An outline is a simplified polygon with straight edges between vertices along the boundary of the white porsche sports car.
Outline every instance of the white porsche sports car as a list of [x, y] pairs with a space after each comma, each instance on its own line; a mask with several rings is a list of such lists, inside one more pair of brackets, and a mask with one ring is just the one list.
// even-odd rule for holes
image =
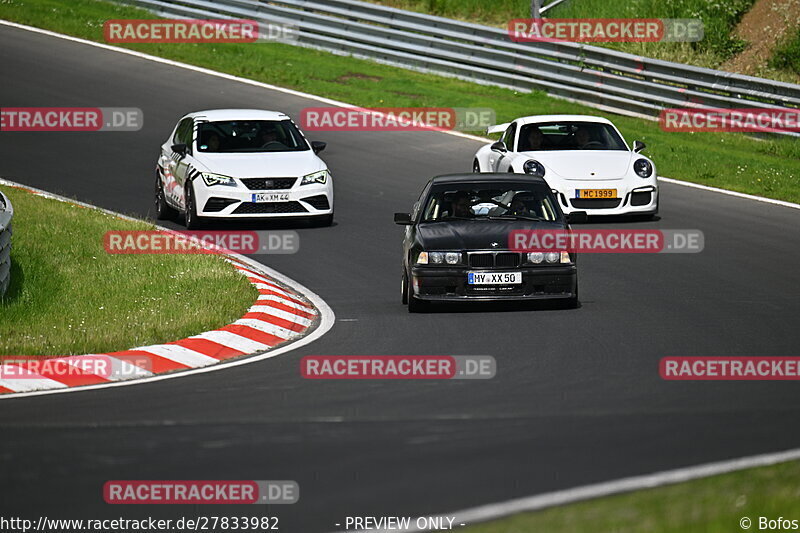
[[638, 153], [646, 147], [641, 141], [634, 141], [633, 148], [629, 147], [616, 127], [608, 120], [600, 117], [577, 115], [541, 115], [519, 118], [510, 123], [489, 127], [488, 134], [504, 132], [499, 141], [482, 147], [476, 153], [473, 164], [473, 172], [511, 172], [543, 177], [558, 198], [564, 212], [583, 211], [590, 215], [610, 215], [633, 214], [653, 216], [658, 212], [659, 199], [656, 169], [652, 161]]
[[221, 109], [190, 113], [181, 118], [162, 147], [156, 170], [155, 191], [155, 206], [157, 219], [167, 218], [176, 211], [184, 214], [187, 229], [197, 228], [205, 219], [297, 217], [309, 218], [321, 225], [332, 225], [334, 211], [332, 178], [326, 164], [318, 155], [327, 145], [321, 141], [308, 142], [300, 130], [288, 116], [279, 112], [248, 109]]

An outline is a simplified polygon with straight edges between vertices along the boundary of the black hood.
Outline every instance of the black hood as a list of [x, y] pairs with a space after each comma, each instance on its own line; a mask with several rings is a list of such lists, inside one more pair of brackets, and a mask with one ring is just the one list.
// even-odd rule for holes
[[[476, 219], [463, 221], [459, 220], [417, 224], [417, 238], [423, 250], [505, 250], [509, 249], [509, 240], [511, 232], [517, 230], [544, 230], [565, 229], [565, 225], [558, 222], [517, 221]], [[491, 245], [498, 242], [497, 246]]]

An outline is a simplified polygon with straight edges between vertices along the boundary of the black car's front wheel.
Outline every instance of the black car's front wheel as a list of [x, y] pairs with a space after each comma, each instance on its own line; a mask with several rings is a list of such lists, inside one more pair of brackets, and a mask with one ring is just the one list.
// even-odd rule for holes
[[419, 299], [414, 296], [410, 283], [406, 280], [405, 286], [406, 288], [406, 296], [404, 300], [407, 304], [409, 313], [418, 313], [425, 312], [428, 310], [430, 303]]
[[404, 271], [401, 278], [401, 300], [403, 305], [408, 305], [408, 282], [407, 277], [405, 271]]

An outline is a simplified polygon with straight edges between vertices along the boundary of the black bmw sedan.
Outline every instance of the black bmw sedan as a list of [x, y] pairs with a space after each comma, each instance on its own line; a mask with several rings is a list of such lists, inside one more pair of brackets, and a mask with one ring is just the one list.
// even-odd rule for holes
[[[565, 231], [569, 228], [567, 217], [562, 212], [555, 196], [543, 178], [508, 173], [443, 175], [433, 178], [425, 186], [411, 213], [395, 213], [395, 223], [406, 226], [403, 248], [402, 299], [411, 312], [424, 311], [429, 303], [438, 301], [562, 299], [568, 307], [578, 306], [576, 254], [558, 250], [526, 252], [511, 247], [511, 236], [516, 233], [543, 230]], [[584, 220], [587, 214], [581, 212], [570, 215], [572, 221]]]

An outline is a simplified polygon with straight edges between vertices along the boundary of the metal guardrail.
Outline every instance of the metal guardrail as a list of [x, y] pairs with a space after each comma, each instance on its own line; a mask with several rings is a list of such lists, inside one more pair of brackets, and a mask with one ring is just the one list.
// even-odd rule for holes
[[0, 192], [0, 297], [2, 297], [6, 292], [10, 283], [11, 252], [12, 220], [14, 212], [13, 207], [7, 196]]
[[781, 82], [653, 59], [577, 43], [514, 43], [505, 30], [352, 0], [116, 0], [149, 9], [163, 16], [190, 18], [247, 18], [265, 22], [292, 24], [298, 28], [298, 39], [293, 44], [371, 59], [380, 62], [523, 91], [539, 91], [601, 109], [653, 119], [664, 108], [702, 107], [721, 108], [800, 108], [800, 85]]

